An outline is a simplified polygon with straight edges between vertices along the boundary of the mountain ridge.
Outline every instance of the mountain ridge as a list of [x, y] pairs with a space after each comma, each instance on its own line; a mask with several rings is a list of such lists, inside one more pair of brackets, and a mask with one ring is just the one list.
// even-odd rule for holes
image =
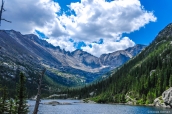
[[[10, 65], [14, 64], [18, 65], [27, 69], [26, 72], [28, 71], [32, 71], [33, 69], [37, 69], [37, 67], [41, 68], [43, 67], [47, 68], [47, 75], [57, 82], [62, 84], [64, 83], [68, 85], [68, 86], [73, 85], [80, 85], [94, 81], [101, 76], [112, 69], [118, 67], [127, 61], [132, 57], [135, 55], [131, 55], [129, 51], [124, 50], [108, 54], [104, 54], [104, 58], [106, 58], [110, 57], [109, 59], [105, 59], [102, 61], [100, 56], [99, 58], [87, 52], [80, 50], [76, 50], [72, 52], [66, 51], [58, 46], [54, 46], [46, 41], [38, 38], [36, 35], [32, 34], [23, 35], [19, 32], [17, 32], [13, 30], [0, 30], [0, 38], [1, 48], [0, 50], [1, 54], [0, 58], [8, 58], [3, 62], [2, 60], [0, 65], [5, 63], [4, 62], [8, 63]], [[143, 45], [139, 47], [137, 45], [132, 49], [136, 48], [137, 52], [135, 53], [139, 53], [142, 49], [146, 48]], [[15, 76], [15, 73], [11, 74]], [[116, 54], [117, 56], [114, 55]], [[127, 56], [130, 55], [129, 57]]]

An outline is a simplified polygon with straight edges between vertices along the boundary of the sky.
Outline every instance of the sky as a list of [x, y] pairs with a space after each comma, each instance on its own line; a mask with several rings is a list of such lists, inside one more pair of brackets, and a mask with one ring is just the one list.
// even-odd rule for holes
[[12, 21], [12, 23], [2, 21], [0, 29], [10, 30], [12, 29], [20, 32], [23, 34], [34, 34], [38, 35], [38, 37], [47, 41], [55, 46], [59, 46], [67, 51], [73, 51], [77, 49], [81, 49], [93, 55], [98, 57], [102, 54], [107, 53], [111, 53], [118, 50], [122, 50], [135, 45], [140, 44], [149, 45], [154, 39], [159, 32], [161, 30], [170, 23], [172, 22], [172, 16], [170, 13], [172, 10], [172, 0], [4, 0], [5, 2], [4, 7], [6, 11], [2, 13], [2, 17], [8, 20]]

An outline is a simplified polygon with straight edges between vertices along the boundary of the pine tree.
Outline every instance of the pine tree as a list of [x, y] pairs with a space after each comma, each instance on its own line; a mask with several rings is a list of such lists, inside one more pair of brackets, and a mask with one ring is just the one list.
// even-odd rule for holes
[[23, 73], [20, 73], [19, 83], [17, 84], [16, 91], [17, 93], [16, 100], [17, 114], [27, 114], [28, 110], [28, 107], [26, 103], [26, 89], [25, 85], [26, 79]]
[[18, 100], [14, 99], [14, 103], [12, 109], [12, 114], [17, 114], [18, 110], [17, 101]]
[[0, 114], [2, 114], [6, 112], [7, 110], [7, 88], [5, 87], [3, 88], [2, 89], [2, 98], [0, 98]]
[[7, 107], [8, 111], [8, 114], [15, 114], [14, 109], [14, 101], [15, 100], [11, 99], [9, 100], [8, 101]]
[[169, 87], [172, 87], [172, 75], [170, 75], [169, 83]]

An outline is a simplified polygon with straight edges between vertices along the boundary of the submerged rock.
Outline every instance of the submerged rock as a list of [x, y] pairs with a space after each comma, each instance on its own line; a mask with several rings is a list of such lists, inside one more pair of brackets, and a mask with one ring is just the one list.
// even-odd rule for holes
[[93, 104], [97, 103], [93, 101], [88, 99], [84, 99], [79, 102], [84, 103], [89, 103]]
[[57, 101], [50, 101], [52, 102], [47, 102], [42, 104], [55, 106], [58, 105], [71, 105], [71, 103], [66, 103], [68, 102], [61, 103]]
[[57, 105], [61, 104], [57, 101], [50, 101], [52, 102], [43, 103], [46, 105]]

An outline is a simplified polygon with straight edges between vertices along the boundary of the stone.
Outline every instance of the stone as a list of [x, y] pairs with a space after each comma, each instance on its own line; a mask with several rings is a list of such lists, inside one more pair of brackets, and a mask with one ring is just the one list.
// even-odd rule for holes
[[52, 101], [50, 102], [44, 103], [44, 104], [49, 105], [56, 106], [54, 105], [59, 105], [60, 103], [56, 101]]
[[161, 105], [159, 97], [155, 99], [153, 105], [157, 107], [160, 107]]
[[162, 93], [162, 98], [165, 104], [165, 105], [169, 105], [172, 109], [172, 87], [170, 87], [170, 88]]
[[53, 101], [44, 103], [46, 105], [50, 105], [54, 106], [59, 105], [71, 105], [71, 103], [69, 103], [65, 102], [61, 103], [57, 101]]

